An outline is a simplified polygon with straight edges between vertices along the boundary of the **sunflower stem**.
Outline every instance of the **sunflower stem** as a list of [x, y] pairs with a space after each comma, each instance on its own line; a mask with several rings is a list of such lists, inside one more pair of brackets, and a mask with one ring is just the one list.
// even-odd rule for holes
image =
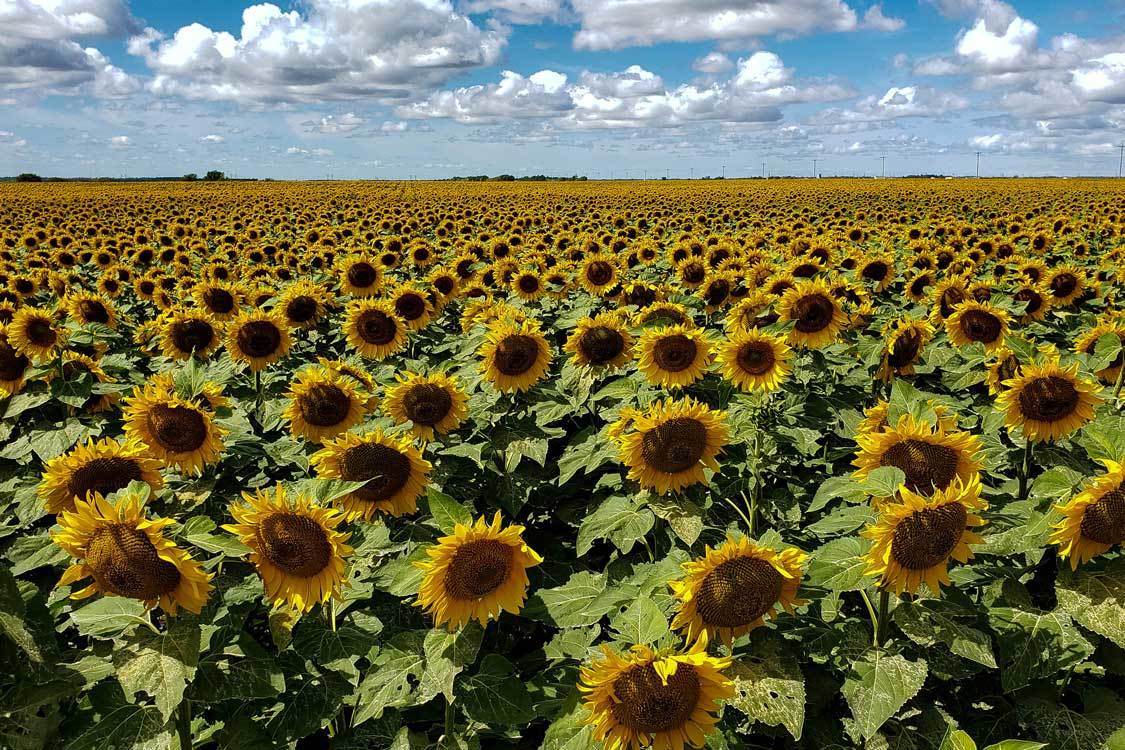
[[456, 743], [454, 735], [455, 725], [455, 712], [453, 703], [447, 695], [446, 697], [444, 721], [444, 731], [442, 740], [442, 744], [449, 748], [456, 748]]
[[875, 643], [876, 648], [881, 648], [886, 639], [887, 633], [889, 630], [889, 600], [890, 594], [889, 590], [882, 588], [880, 592], [879, 611], [876, 628]]
[[872, 635], [873, 643], [877, 642], [879, 629], [878, 617], [870, 598], [865, 590], [861, 589], [859, 592], [867, 610], [872, 624]]
[[[748, 529], [752, 534], [752, 525], [749, 518], [744, 510], [736, 503], [729, 498], [723, 497], [722, 499], [735, 510], [742, 519], [744, 523], [746, 523]], [[744, 499], [745, 501], [745, 493], [740, 493]]]
[[1029, 481], [1028, 483], [1028, 477], [1031, 463], [1032, 445], [1032, 441], [1025, 436], [1025, 446], [1019, 473], [1019, 487], [1017, 500], [1020, 501], [1027, 499]]
[[190, 699], [184, 698], [177, 709], [176, 724], [176, 728], [180, 750], [189, 750], [193, 747], [191, 735], [191, 704]]
[[1125, 383], [1125, 365], [1122, 365], [1119, 369], [1114, 388], [1114, 398], [1115, 404], [1120, 403], [1120, 399], [1124, 381]]
[[750, 536], [757, 540], [757, 531], [761, 490], [761, 432], [756, 428], [754, 433], [752, 458], [753, 464], [752, 468], [753, 476], [753, 481], [750, 504]]

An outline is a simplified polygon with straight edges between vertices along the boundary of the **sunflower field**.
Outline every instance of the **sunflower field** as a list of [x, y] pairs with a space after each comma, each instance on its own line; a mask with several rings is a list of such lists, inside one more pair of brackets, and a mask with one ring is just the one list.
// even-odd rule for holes
[[534, 749], [1122, 750], [1125, 746], [1125, 190], [1114, 180], [760, 180], [706, 182], [49, 184], [0, 186], [0, 747], [5, 750]]

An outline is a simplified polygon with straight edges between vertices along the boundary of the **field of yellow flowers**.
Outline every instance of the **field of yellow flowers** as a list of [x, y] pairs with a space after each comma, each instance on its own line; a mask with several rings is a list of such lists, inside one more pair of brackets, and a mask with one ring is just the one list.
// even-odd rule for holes
[[1125, 744], [1125, 417], [1121, 409], [1125, 329], [1125, 184], [1110, 180], [719, 180], [707, 182], [50, 184], [0, 186], [0, 748], [90, 750], [633, 748], [949, 750], [1121, 750]]

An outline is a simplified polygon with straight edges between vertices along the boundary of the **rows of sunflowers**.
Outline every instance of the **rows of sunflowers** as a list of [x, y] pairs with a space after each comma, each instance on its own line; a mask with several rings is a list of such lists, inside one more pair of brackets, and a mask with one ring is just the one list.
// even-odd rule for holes
[[41, 184], [0, 189], [0, 748], [98, 748], [429, 748], [869, 748], [881, 750], [1125, 749], [1125, 418], [1121, 409], [1125, 328], [1125, 195], [1118, 181], [755, 181], [532, 184], [394, 183]]

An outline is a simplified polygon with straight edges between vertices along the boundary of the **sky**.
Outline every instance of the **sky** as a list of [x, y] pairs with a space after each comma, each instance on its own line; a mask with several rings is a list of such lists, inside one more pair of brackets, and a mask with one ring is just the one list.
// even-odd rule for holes
[[232, 0], [0, 0], [0, 176], [26, 172], [55, 176], [171, 176], [217, 169], [233, 176], [284, 179], [422, 179], [481, 174], [585, 175], [593, 179], [711, 176], [834, 175], [976, 174], [978, 155], [981, 175], [1116, 175], [1125, 134], [1125, 0], [882, 0], [482, 0], [319, 0], [250, 4]]

